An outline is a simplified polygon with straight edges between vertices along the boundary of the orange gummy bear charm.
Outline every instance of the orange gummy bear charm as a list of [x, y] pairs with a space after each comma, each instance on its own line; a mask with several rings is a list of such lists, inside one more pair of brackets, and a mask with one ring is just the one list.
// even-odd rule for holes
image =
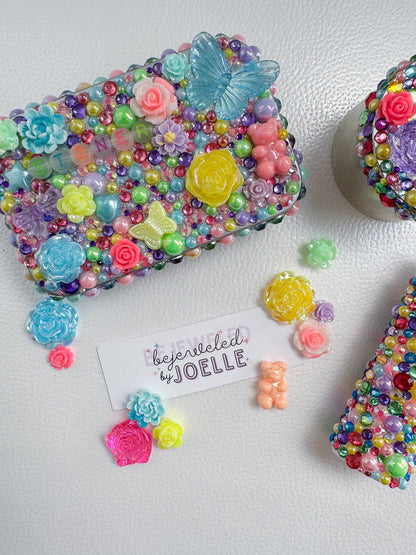
[[258, 395], [257, 400], [261, 408], [268, 410], [273, 406], [279, 409], [285, 409], [287, 405], [287, 400], [285, 394], [288, 386], [284, 379], [284, 375], [287, 368], [286, 363], [282, 361], [272, 362], [262, 361], [261, 365], [262, 375], [258, 382], [260, 392]]

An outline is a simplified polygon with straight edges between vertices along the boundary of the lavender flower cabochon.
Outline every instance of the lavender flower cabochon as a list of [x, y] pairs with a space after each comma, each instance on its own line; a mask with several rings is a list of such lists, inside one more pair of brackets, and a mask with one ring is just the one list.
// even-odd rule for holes
[[[24, 110], [13, 110], [9, 117], [0, 119], [0, 205], [7, 225], [11, 230], [19, 261], [26, 266], [37, 288], [55, 298], [96, 295], [101, 289], [110, 289], [118, 281], [129, 284], [135, 276], [145, 276], [151, 268], [162, 269], [168, 261], [178, 263], [185, 255], [195, 259], [203, 249], [210, 250], [218, 243], [231, 244], [236, 236], [245, 236], [251, 229], [260, 230], [268, 223], [280, 223], [285, 216], [297, 213], [298, 202], [305, 194], [305, 170], [301, 167], [302, 154], [294, 148], [295, 139], [287, 130], [287, 120], [280, 114], [281, 103], [275, 96], [279, 65], [274, 61], [262, 60], [258, 47], [247, 45], [242, 38], [200, 33], [191, 44], [184, 44], [177, 50], [165, 50], [159, 58], [150, 58], [142, 65], [133, 65], [126, 72], [115, 71], [107, 78], [99, 77], [90, 85], [83, 84], [74, 92], [65, 91], [59, 98], [47, 96], [41, 104], [30, 103]], [[412, 130], [400, 140], [413, 141]]]

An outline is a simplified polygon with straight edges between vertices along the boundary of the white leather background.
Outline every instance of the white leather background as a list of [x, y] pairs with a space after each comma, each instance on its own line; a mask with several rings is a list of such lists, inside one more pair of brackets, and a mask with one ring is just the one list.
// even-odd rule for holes
[[[0, 307], [1, 344], [0, 359], [0, 550], [3, 555], [246, 554], [287, 554], [408, 553], [414, 552], [415, 476], [406, 491], [392, 490], [348, 468], [331, 452], [328, 437], [366, 363], [379, 342], [393, 306], [399, 301], [415, 269], [416, 227], [413, 222], [384, 223], [364, 217], [344, 200], [332, 177], [330, 155], [335, 129], [345, 113], [376, 87], [388, 68], [416, 52], [412, 23], [416, 16], [414, 1], [246, 1], [167, 2], [149, 1], [1, 1], [1, 35], [0, 113], [7, 115], [11, 109], [107, 74], [192, 39], [199, 31], [239, 33], [261, 48], [264, 57], [278, 60], [282, 67], [277, 90], [309, 172], [308, 193], [296, 217], [201, 256], [134, 282], [78, 303], [81, 324], [75, 344], [77, 359], [71, 370], [57, 372], [47, 362], [47, 350], [34, 343], [24, 329], [28, 312], [40, 299], [16, 260], [7, 229], [0, 226], [1, 280]], [[182, 448], [165, 452], [155, 448], [148, 464], [118, 468], [103, 438], [127, 413], [112, 411], [95, 349], [98, 342], [153, 332], [257, 306], [269, 281], [283, 269], [305, 274], [315, 288], [317, 297], [332, 301], [336, 310], [331, 354], [287, 371], [289, 405], [285, 411], [263, 411], [255, 405], [256, 383], [250, 380], [165, 402], [170, 416], [183, 422], [186, 434]], [[339, 258], [330, 270], [311, 269], [302, 263], [301, 245], [321, 236], [330, 236], [339, 248]]]

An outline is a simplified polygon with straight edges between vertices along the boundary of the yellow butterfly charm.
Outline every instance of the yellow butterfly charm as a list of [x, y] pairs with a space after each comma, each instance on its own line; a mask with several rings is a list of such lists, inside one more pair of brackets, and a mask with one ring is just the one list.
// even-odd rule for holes
[[176, 230], [177, 226], [176, 222], [167, 216], [166, 212], [163, 206], [159, 201], [155, 201], [150, 206], [150, 207], [147, 219], [143, 222], [135, 225], [129, 231], [130, 235], [140, 240], [143, 240], [147, 246], [153, 250], [161, 249], [163, 234], [172, 233]]

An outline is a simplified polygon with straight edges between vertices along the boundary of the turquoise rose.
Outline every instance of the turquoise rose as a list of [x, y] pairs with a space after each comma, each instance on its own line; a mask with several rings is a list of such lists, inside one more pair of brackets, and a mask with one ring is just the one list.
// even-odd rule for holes
[[149, 423], [153, 425], [158, 425], [162, 416], [164, 415], [165, 411], [160, 396], [154, 394], [147, 390], [142, 390], [135, 394], [131, 395], [128, 403], [126, 407], [132, 411], [129, 414], [129, 419], [136, 421], [139, 427], [143, 428], [147, 427]]
[[62, 301], [55, 301], [48, 298], [39, 302], [34, 310], [30, 312], [27, 324], [27, 329], [32, 335], [35, 340], [49, 349], [53, 349], [59, 345], [66, 346], [70, 344], [74, 340], [78, 323], [78, 315], [74, 307]]
[[171, 53], [166, 56], [163, 61], [162, 66], [162, 72], [171, 82], [177, 83], [189, 75], [190, 69], [190, 65], [188, 59], [186, 55], [181, 53], [177, 54], [175, 53]]
[[19, 140], [17, 134], [17, 126], [13, 120], [9, 119], [0, 120], [0, 156], [4, 154], [7, 151], [12, 151], [16, 149], [19, 144]]
[[52, 286], [55, 290], [60, 282], [69, 283], [75, 280], [79, 275], [81, 271], [80, 267], [86, 260], [85, 252], [81, 245], [73, 241], [69, 235], [64, 234], [60, 234], [51, 237], [42, 245], [35, 255], [36, 262], [39, 266], [42, 273], [47, 280], [46, 286]]
[[65, 118], [60, 114], [55, 114], [51, 107], [47, 105], [40, 105], [37, 112], [34, 108], [29, 108], [23, 113], [26, 120], [18, 125], [18, 131], [23, 137], [23, 146], [31, 151], [35, 154], [47, 153], [51, 153], [55, 151], [58, 145], [65, 143], [67, 136], [67, 131], [63, 128], [65, 124]]

